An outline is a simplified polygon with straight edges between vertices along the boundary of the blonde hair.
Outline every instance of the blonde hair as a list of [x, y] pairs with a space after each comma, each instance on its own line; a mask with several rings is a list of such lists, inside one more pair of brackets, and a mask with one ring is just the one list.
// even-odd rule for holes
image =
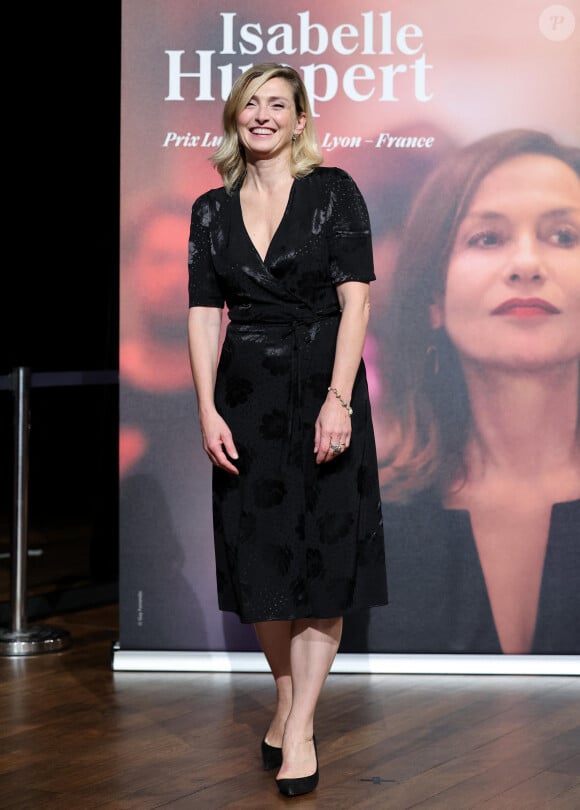
[[249, 68], [236, 80], [226, 101], [223, 113], [223, 140], [211, 160], [221, 176], [225, 187], [228, 192], [241, 182], [246, 172], [246, 162], [244, 150], [239, 141], [237, 131], [237, 121], [240, 113], [259, 88], [272, 78], [281, 78], [288, 82], [292, 91], [297, 115], [305, 114], [306, 123], [302, 132], [292, 144], [291, 163], [291, 172], [293, 177], [303, 177], [307, 175], [323, 161], [312, 119], [312, 114], [305, 85], [297, 71], [288, 66], [275, 63], [262, 63]]

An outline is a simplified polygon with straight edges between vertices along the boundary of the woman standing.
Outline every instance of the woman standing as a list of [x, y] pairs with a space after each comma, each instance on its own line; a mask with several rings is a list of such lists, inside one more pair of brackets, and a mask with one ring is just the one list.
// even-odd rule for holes
[[[277, 785], [289, 797], [312, 791], [319, 781], [314, 721], [317, 702], [338, 648], [345, 613], [387, 602], [382, 524], [375, 444], [362, 351], [369, 317], [369, 282], [375, 278], [367, 206], [351, 177], [339, 168], [322, 168], [305, 87], [296, 70], [276, 64], [262, 64], [249, 69], [237, 80], [223, 109], [224, 139], [213, 159], [225, 185], [199, 197], [192, 208], [189, 271], [189, 348], [204, 448], [213, 464], [213, 508], [219, 609], [237, 613], [243, 623], [253, 623], [277, 686], [277, 707], [261, 745], [264, 768], [278, 768]], [[229, 322], [221, 353], [219, 349], [223, 303], [228, 306]]]

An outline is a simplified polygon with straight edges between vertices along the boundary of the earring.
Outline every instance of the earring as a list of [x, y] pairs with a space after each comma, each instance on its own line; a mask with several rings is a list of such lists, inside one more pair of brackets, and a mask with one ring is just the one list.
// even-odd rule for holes
[[294, 134], [292, 136], [292, 140], [294, 143], [297, 139], [297, 136], [298, 135]]
[[437, 348], [435, 344], [430, 344], [427, 348], [425, 353], [426, 365], [433, 375], [433, 376], [437, 376], [439, 372], [439, 353]]

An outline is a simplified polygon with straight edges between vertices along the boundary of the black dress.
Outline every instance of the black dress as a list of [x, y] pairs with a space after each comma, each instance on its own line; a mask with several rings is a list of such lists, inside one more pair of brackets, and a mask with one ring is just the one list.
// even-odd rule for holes
[[189, 263], [189, 306], [228, 306], [230, 318], [218, 366], [215, 403], [231, 430], [239, 455], [239, 477], [213, 468], [213, 509], [219, 609], [237, 612], [242, 622], [304, 618], [328, 618], [387, 602], [383, 531], [375, 445], [364, 362], [360, 364], [352, 394], [352, 445], [336, 459], [318, 466], [314, 461], [314, 425], [331, 381], [340, 311], [335, 285], [350, 280], [369, 282], [375, 278], [367, 207], [354, 181], [341, 169], [319, 167], [306, 177], [294, 180], [285, 213], [263, 262], [244, 228], [238, 189], [229, 194], [221, 187], [198, 197], [192, 208]]

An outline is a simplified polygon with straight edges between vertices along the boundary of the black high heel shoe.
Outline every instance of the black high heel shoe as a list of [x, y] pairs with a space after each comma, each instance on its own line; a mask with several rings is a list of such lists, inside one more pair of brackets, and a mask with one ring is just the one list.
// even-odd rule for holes
[[316, 759], [316, 769], [314, 773], [305, 777], [276, 779], [279, 790], [284, 796], [291, 797], [301, 795], [311, 792], [317, 787], [319, 780], [319, 774], [316, 739], [313, 735], [313, 739]]
[[261, 745], [261, 751], [263, 766], [264, 770], [269, 771], [281, 767], [282, 763], [282, 748], [271, 746], [263, 738]]

